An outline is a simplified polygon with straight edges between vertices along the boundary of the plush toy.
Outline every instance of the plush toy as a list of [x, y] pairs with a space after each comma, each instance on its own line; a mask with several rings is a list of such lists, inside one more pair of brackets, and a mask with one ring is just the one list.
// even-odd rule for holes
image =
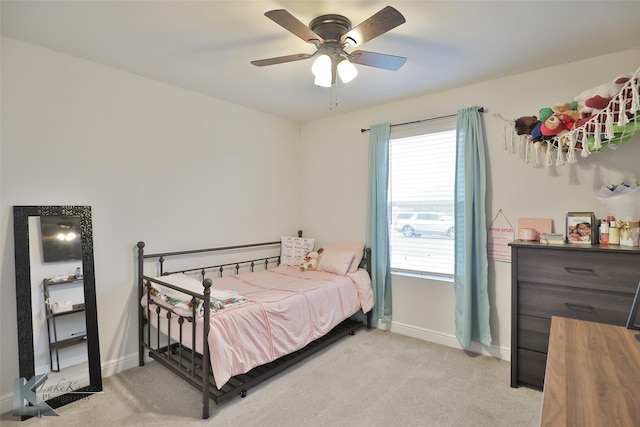
[[531, 135], [531, 142], [538, 142], [542, 140], [542, 135], [540, 130], [542, 123], [536, 116], [524, 116], [515, 120], [514, 128], [517, 135]]
[[575, 121], [570, 115], [562, 113], [556, 113], [551, 116], [542, 123], [541, 128], [541, 132], [543, 136], [558, 136], [568, 132], [573, 128]]
[[631, 74], [627, 74], [618, 77], [611, 82], [605, 83], [595, 87], [586, 90], [579, 94], [575, 99], [581, 106], [579, 109], [582, 118], [586, 117], [605, 108], [611, 100], [623, 87], [631, 78]]
[[579, 119], [581, 117], [580, 112], [578, 109], [579, 104], [575, 101], [571, 102], [572, 103], [558, 104], [554, 105], [553, 110], [552, 108], [553, 113], [564, 114], [570, 116], [574, 121]]
[[[601, 89], [600, 93], [597, 93], [586, 99], [581, 105], [580, 116], [575, 123], [574, 128], [578, 128], [592, 134], [604, 134], [606, 131], [606, 124], [609, 116], [615, 124], [620, 120], [621, 107], [628, 119], [633, 119], [635, 112], [631, 111], [633, 104], [633, 90], [631, 86], [627, 87], [623, 92], [622, 88], [630, 81], [629, 75], [624, 75], [617, 78], [609, 85], [610, 89], [609, 93]], [[619, 96], [618, 102], [611, 102], [613, 98]]]
[[319, 255], [323, 252], [323, 248], [321, 248], [316, 251], [309, 252], [305, 257], [301, 266], [300, 267], [300, 271], [312, 271], [316, 269], [318, 264]]
[[515, 120], [515, 128], [517, 135], [530, 135], [533, 130], [540, 121], [538, 120], [536, 116], [524, 116]]
[[558, 112], [553, 109], [549, 107], [545, 107], [539, 110], [539, 112], [540, 121], [542, 121], [542, 122], [548, 118], [556, 112]]
[[532, 130], [531, 133], [531, 141], [535, 143], [540, 142], [543, 138], [543, 136], [541, 130], [542, 123], [540, 120]]

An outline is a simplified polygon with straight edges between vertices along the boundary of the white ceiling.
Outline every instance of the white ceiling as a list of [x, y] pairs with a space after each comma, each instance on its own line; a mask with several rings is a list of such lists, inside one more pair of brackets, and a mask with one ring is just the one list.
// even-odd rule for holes
[[[297, 121], [303, 122], [407, 98], [640, 46], [640, 1], [299, 1], [95, 1], [61, 1], [1, 0], [1, 29], [3, 35], [35, 44], [173, 85]], [[306, 25], [318, 15], [333, 13], [344, 15], [357, 25], [387, 5], [393, 6], [405, 16], [406, 23], [358, 47], [365, 50], [407, 57], [407, 63], [397, 72], [358, 65], [359, 74], [355, 81], [337, 88], [338, 105], [330, 108], [330, 89], [315, 87], [309, 60], [261, 67], [250, 65], [251, 60], [298, 53], [313, 53], [316, 47], [301, 40], [264, 16], [265, 11], [285, 8]]]

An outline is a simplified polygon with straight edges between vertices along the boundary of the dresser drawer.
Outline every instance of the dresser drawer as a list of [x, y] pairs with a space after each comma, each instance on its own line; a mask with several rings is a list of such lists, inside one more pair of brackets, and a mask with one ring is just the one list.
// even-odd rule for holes
[[540, 353], [547, 353], [551, 321], [550, 318], [545, 318], [522, 315], [518, 315], [518, 348], [533, 350]]
[[546, 353], [539, 353], [520, 348], [517, 350], [518, 364], [517, 372], [518, 378], [518, 383], [532, 386], [541, 389], [543, 388], [546, 365]]
[[518, 283], [518, 305], [517, 310], [518, 314], [539, 317], [549, 319], [553, 316], [557, 316], [616, 325], [625, 325], [627, 320], [633, 299], [633, 294], [626, 294], [607, 292], [540, 284], [526, 283]]
[[518, 252], [518, 281], [552, 284], [599, 290], [628, 293], [634, 293], [640, 279], [640, 254], [634, 253], [618, 253], [561, 250], [538, 250], [530, 248], [520, 248]]

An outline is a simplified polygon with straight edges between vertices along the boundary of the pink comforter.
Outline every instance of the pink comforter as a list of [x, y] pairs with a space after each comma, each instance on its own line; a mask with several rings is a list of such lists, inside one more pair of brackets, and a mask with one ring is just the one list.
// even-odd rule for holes
[[[210, 332], [208, 338], [212, 368], [216, 384], [219, 389], [233, 376], [247, 372], [253, 368], [303, 348], [310, 342], [326, 334], [335, 326], [361, 309], [367, 313], [373, 306], [373, 294], [368, 273], [362, 269], [344, 276], [318, 271], [301, 271], [297, 268], [281, 266], [273, 269], [215, 279], [212, 284], [215, 289], [236, 291], [249, 300], [245, 303], [229, 307], [213, 313], [210, 318]], [[199, 338], [196, 344], [196, 351], [202, 352]], [[161, 326], [161, 330], [166, 333], [166, 328]]]

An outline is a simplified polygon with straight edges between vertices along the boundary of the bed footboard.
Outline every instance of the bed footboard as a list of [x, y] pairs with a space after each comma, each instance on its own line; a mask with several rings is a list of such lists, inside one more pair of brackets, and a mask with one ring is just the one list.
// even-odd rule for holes
[[[201, 322], [202, 334], [196, 334], [197, 314], [195, 308], [190, 316], [185, 316], [169, 308], [160, 306], [151, 299], [151, 282], [157, 282], [180, 291], [185, 291], [168, 284], [143, 275], [144, 247], [144, 242], [138, 242], [139, 258], [138, 303], [139, 311], [139, 365], [144, 366], [144, 350], [149, 350], [149, 356], [167, 367], [199, 389], [204, 390], [209, 390], [211, 368], [209, 362], [209, 349], [207, 341], [210, 325], [207, 321]], [[211, 287], [212, 283], [211, 279], [205, 278], [203, 282], [203, 294], [184, 292], [191, 296], [192, 307], [197, 307], [197, 299], [202, 299], [203, 318], [207, 320], [210, 316]], [[193, 348], [198, 348], [197, 339], [201, 337], [201, 355], [197, 358], [196, 353], [183, 344], [183, 324], [191, 324], [191, 342]], [[176, 318], [180, 332], [178, 341], [171, 341], [171, 324], [172, 318]], [[209, 394], [202, 392], [203, 418], [209, 418]], [[157, 333], [155, 347], [151, 341], [151, 332], [152, 306], [156, 319]], [[161, 314], [165, 317], [167, 326], [166, 337], [166, 344], [162, 347], [161, 340], [162, 323]], [[145, 308], [140, 302], [146, 297]], [[145, 338], [145, 324], [147, 333]]]

